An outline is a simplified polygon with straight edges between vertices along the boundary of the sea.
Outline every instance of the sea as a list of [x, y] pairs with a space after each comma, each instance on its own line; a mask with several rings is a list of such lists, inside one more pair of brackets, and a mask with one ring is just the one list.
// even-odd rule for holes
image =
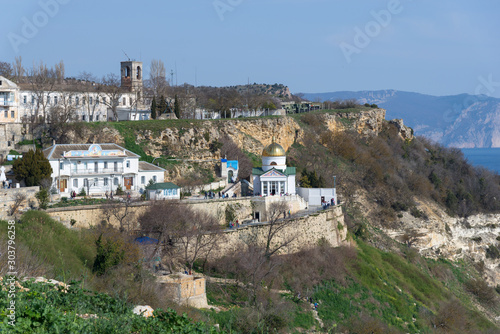
[[500, 148], [466, 148], [461, 149], [464, 155], [471, 164], [475, 166], [482, 166], [495, 172], [500, 174]]

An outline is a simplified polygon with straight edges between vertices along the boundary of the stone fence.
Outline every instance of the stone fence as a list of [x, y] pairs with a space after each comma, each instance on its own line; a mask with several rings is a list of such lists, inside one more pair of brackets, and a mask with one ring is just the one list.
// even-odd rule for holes
[[221, 188], [225, 188], [228, 184], [227, 179], [221, 179], [221, 180], [208, 184], [201, 186], [196, 186], [191, 189], [188, 188], [190, 187], [183, 187], [182, 190], [185, 191], [189, 191], [193, 194], [217, 189]]
[[[281, 251], [281, 253], [293, 253], [304, 249], [311, 248], [323, 242], [328, 242], [331, 246], [336, 247], [350, 244], [347, 240], [347, 227], [344, 222], [344, 217], [342, 211], [342, 207], [339, 205], [326, 210], [298, 218], [292, 218], [279, 221], [276, 224], [285, 224], [287, 225], [274, 236], [273, 244], [288, 243]], [[265, 245], [269, 231], [270, 223], [262, 223], [243, 225], [238, 228], [224, 230], [224, 240], [212, 256], [215, 258], [241, 251], [250, 245]]]

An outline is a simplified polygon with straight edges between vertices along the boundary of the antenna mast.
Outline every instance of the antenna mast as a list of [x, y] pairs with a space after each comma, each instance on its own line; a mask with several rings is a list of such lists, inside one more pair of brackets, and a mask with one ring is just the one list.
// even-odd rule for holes
[[131, 61], [130, 57], [126, 54], [126, 53], [122, 48], [122, 51], [128, 59], [128, 61]]

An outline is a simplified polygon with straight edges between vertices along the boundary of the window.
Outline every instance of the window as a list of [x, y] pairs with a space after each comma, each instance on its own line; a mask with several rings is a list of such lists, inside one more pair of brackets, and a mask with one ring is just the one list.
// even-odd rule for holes
[[64, 169], [64, 163], [62, 162], [60, 162], [59, 168], [60, 170]]
[[103, 103], [106, 103], [107, 101], [106, 97], [103, 97]]
[[82, 105], [85, 105], [86, 103], [86, 97], [83, 97], [82, 100]]
[[98, 178], [94, 178], [94, 184], [92, 185], [97, 186], [98, 184]]
[[93, 97], [89, 97], [89, 104], [92, 105], [93, 103]]
[[49, 96], [47, 96], [47, 104], [51, 104], [51, 97]]
[[99, 102], [99, 97], [96, 97], [96, 103], [98, 106]]
[[56, 96], [54, 96], [54, 104], [57, 104], [58, 102], [58, 97]]
[[145, 176], [141, 176], [141, 184], [145, 184]]
[[129, 168], [130, 168], [130, 161], [127, 160], [126, 163], [126, 167]]
[[4, 117], [7, 118], [8, 118], [8, 112], [6, 109], [4, 112]]
[[155, 174], [153, 177], [153, 181], [156, 183], [157, 182], [157, 178]]
[[86, 162], [84, 162], [84, 169], [87, 169], [88, 167], [88, 163]]
[[93, 117], [91, 114], [89, 117], [89, 121], [92, 122], [93, 121]]
[[97, 173], [98, 173], [98, 162], [94, 162], [94, 172]]
[[129, 98], [129, 105], [132, 105], [132, 98]]
[[99, 121], [99, 115], [96, 115], [96, 121]]
[[118, 163], [116, 162], [114, 162], [114, 171], [117, 172], [118, 170]]
[[108, 162], [105, 161], [104, 164], [104, 169], [107, 169], [108, 167]]
[[35, 97], [33, 94], [32, 97], [31, 103], [34, 104], [35, 102]]
[[79, 99], [78, 95], [75, 99], [76, 101], [76, 105], [79, 105]]
[[14, 110], [11, 110], [11, 118], [15, 118], [15, 114]]
[[85, 121], [85, 115], [82, 115], [82, 121]]
[[172, 193], [174, 196], [177, 195], [177, 189], [173, 189], [172, 192]]
[[104, 186], [108, 186], [109, 184], [109, 179], [108, 178], [104, 178]]
[[123, 105], [126, 105], [126, 98], [124, 97], [122, 101]]
[[78, 179], [73, 179], [73, 186], [74, 188], [78, 188]]
[[23, 103], [26, 104], [27, 102], [27, 97], [25, 94], [23, 97]]
[[88, 187], [88, 180], [86, 177], [83, 182], [84, 187]]
[[117, 186], [118, 184], [118, 178], [114, 178], [114, 185]]

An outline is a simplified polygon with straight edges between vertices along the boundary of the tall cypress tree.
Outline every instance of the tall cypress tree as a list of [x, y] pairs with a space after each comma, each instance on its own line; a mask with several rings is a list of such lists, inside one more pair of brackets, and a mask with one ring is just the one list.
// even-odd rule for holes
[[179, 118], [180, 120], [180, 114], [181, 112], [180, 107], [179, 100], [177, 95], [175, 95], [174, 108], [174, 112], [178, 120]]
[[158, 116], [159, 116], [166, 112], [165, 111], [167, 108], [167, 104], [164, 96], [162, 95], [160, 98], [160, 100], [158, 106]]
[[156, 97], [153, 97], [152, 103], [151, 106], [151, 119], [156, 119], [157, 117], [156, 109], [157, 109], [156, 101]]

